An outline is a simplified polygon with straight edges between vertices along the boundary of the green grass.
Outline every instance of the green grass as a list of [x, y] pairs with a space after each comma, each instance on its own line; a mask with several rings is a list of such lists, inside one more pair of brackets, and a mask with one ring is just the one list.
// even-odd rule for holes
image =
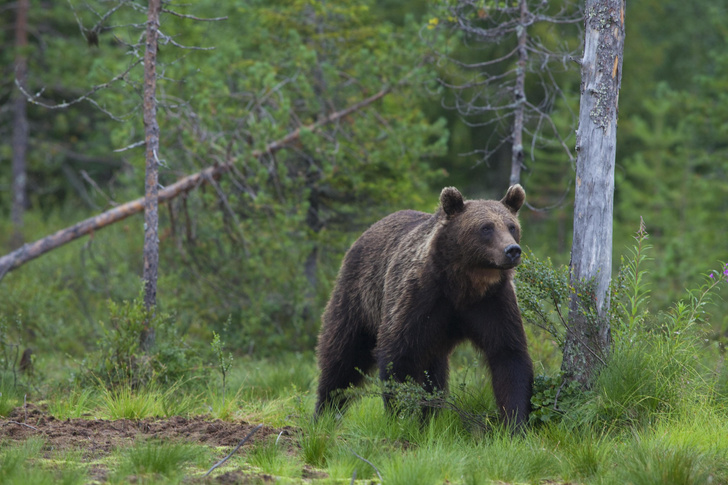
[[79, 418], [92, 410], [94, 405], [93, 401], [96, 390], [87, 388], [76, 387], [63, 391], [57, 391], [51, 395], [47, 402], [48, 402], [49, 413], [58, 419], [66, 419]]
[[[105, 387], [101, 384], [98, 385], [98, 409], [103, 417], [110, 419], [142, 419], [146, 417], [188, 415], [202, 408], [198, 405], [199, 396], [187, 392], [183, 392], [180, 384], [176, 383], [164, 389], [158, 383], [134, 389], [130, 384], [123, 384], [109, 388]], [[85, 393], [82, 392], [78, 399], [84, 399]]]
[[268, 439], [251, 448], [246, 458], [248, 464], [264, 473], [276, 476], [294, 476], [302, 469], [302, 464], [298, 458], [290, 455], [285, 447], [285, 444], [280, 440], [280, 436], [275, 436]]
[[[359, 483], [482, 485], [500, 483], [633, 485], [728, 483], [728, 371], [717, 348], [706, 345], [696, 314], [705, 292], [667, 313], [632, 312], [633, 324], [622, 326], [615, 321], [615, 343], [612, 355], [589, 391], [572, 393], [558, 402], [566, 409], [514, 436], [500, 425], [488, 374], [479, 355], [468, 345], [452, 354], [449, 404], [424, 421], [417, 412], [385, 413], [376, 378], [358, 392], [343, 416], [330, 414], [312, 420], [317, 372], [313, 353], [288, 353], [265, 359], [237, 356], [227, 376], [224, 394], [222, 380], [213, 367], [199, 368], [175, 384], [152, 380], [150, 385], [122, 384], [107, 388], [101, 381], [86, 386], [60, 373], [51, 354], [38, 360], [37, 380], [17, 384], [12, 374], [5, 371], [0, 382], [0, 414], [12, 411], [29, 392], [31, 404], [42, 400], [57, 419], [90, 417], [137, 420], [151, 417], [201, 415], [233, 422], [260, 423], [284, 430], [255, 437], [211, 475], [210, 483], [223, 474], [245, 483], [264, 483], [269, 474], [281, 483], [349, 484], [355, 476]], [[106, 467], [108, 483], [191, 483], [231, 450], [227, 447], [214, 449], [204, 444], [174, 441], [140, 441], [96, 460], [93, 466]], [[86, 483], [90, 475], [82, 453], [53, 451], [43, 440], [0, 441], [0, 483]], [[555, 374], [558, 368], [558, 350], [540, 334], [530, 331], [537, 372]]]
[[176, 442], [166, 443], [149, 441], [140, 443], [133, 447], [122, 452], [119, 466], [112, 480], [123, 482], [125, 478], [132, 477], [138, 480], [141, 476], [154, 481], [176, 482], [181, 480], [187, 467], [202, 464], [200, 458], [204, 457], [210, 459], [211, 453], [205, 453], [201, 447]]
[[[27, 484], [42, 485], [71, 485], [87, 483], [87, 477], [83, 465], [79, 463], [61, 468], [50, 464], [43, 466], [37, 465], [42, 459], [46, 443], [43, 438], [32, 438], [12, 446], [4, 442], [0, 447], [0, 483], [7, 485], [23, 485]], [[75, 456], [77, 460], [81, 457], [77, 455]]]
[[21, 389], [16, 385], [12, 374], [8, 372], [0, 372], [0, 416], [7, 416], [16, 407], [23, 404], [23, 394]]
[[[208, 412], [213, 398], [221, 399], [219, 388], [211, 382], [204, 391], [194, 386], [100, 389], [69, 388], [67, 392], [53, 391], [46, 400], [50, 412], [60, 419], [90, 416], [113, 419], [185, 414], [197, 414], [289, 428], [287, 434], [274, 433], [246, 444], [216, 475], [235, 469], [255, 483], [264, 474], [278, 477], [284, 483], [303, 483], [315, 472], [316, 483], [349, 483], [355, 473], [358, 480], [388, 483], [457, 484], [528, 483], [636, 484], [667, 483], [683, 484], [728, 483], [728, 411], [713, 391], [720, 379], [681, 379], [665, 362], [678, 359], [668, 348], [651, 345], [635, 351], [614, 354], [621, 359], [604, 369], [593, 391], [583, 395], [580, 402], [562, 420], [529, 429], [524, 435], [512, 436], [497, 425], [487, 372], [471, 363], [470, 355], [456, 357], [452, 378], [456, 403], [491, 425], [478, 429], [461, 420], [459, 413], [445, 408], [423, 422], [418, 415], [387, 415], [375, 387], [361, 394], [342, 417], [326, 416], [317, 421], [311, 420], [316, 370], [313, 357], [287, 356], [278, 361], [240, 359], [231, 373], [237, 377], [225, 404], [231, 407], [227, 416]], [[228, 452], [193, 443], [142, 441], [105, 459], [109, 483], [177, 483], [197, 477]], [[80, 453], [67, 452], [61, 456], [48, 450], [42, 440], [0, 444], [2, 483], [23, 483], [30, 476], [34, 483], [84, 483], [89, 474]], [[275, 376], [286, 375], [286, 366], [298, 365], [292, 383]], [[677, 366], [688, 375], [698, 370], [686, 368], [686, 361], [680, 359]], [[266, 385], [264, 377], [269, 370], [273, 377]]]
[[101, 390], [100, 402], [102, 415], [109, 419], [141, 419], [157, 415], [159, 414], [161, 396], [154, 390], [147, 389], [139, 391], [134, 389], [129, 385], [121, 385], [119, 387]]

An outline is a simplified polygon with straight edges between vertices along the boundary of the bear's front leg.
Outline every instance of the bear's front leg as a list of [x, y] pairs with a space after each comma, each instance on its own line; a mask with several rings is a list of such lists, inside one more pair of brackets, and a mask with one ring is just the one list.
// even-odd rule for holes
[[462, 312], [465, 334], [485, 355], [491, 373], [493, 390], [498, 408], [508, 426], [514, 429], [519, 428], [526, 424], [530, 413], [530, 402], [533, 385], [533, 365], [528, 352], [526, 338], [512, 285], [508, 283], [489, 297]]
[[531, 407], [531, 399], [533, 383], [533, 367], [529, 354], [519, 349], [502, 348], [497, 350], [492, 350], [486, 355], [491, 372], [493, 389], [497, 405], [508, 427], [512, 429], [521, 429], [527, 422]]

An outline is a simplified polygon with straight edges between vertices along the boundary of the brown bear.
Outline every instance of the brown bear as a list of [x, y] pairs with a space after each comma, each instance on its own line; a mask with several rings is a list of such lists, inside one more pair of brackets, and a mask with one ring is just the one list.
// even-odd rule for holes
[[406, 210], [393, 213], [373, 225], [357, 240], [346, 254], [331, 297], [325, 310], [317, 349], [320, 374], [316, 415], [328, 408], [343, 409], [347, 399], [340, 390], [360, 383], [365, 373], [377, 364], [381, 379], [402, 382], [409, 377], [429, 391], [447, 389], [450, 353], [458, 343], [468, 339], [484, 354], [490, 371], [497, 405], [508, 426], [522, 426], [528, 418], [533, 381], [533, 371], [513, 282], [514, 268], [520, 263], [521, 249], [519, 245], [521, 232], [517, 214], [525, 200], [525, 192], [520, 185], [512, 185], [502, 200], [464, 200], [460, 192], [452, 187], [443, 189], [440, 196], [440, 206], [434, 214]]

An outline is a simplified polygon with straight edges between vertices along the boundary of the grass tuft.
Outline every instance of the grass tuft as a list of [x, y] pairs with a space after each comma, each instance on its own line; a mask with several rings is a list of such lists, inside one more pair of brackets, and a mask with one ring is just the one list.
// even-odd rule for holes
[[303, 418], [299, 438], [299, 443], [301, 447], [302, 458], [305, 463], [315, 467], [321, 467], [325, 466], [327, 462], [327, 458], [335, 444], [337, 419], [332, 413], [326, 413], [315, 420], [309, 417]]
[[92, 410], [94, 405], [93, 398], [94, 393], [92, 389], [75, 387], [73, 389], [63, 392], [59, 392], [52, 398], [48, 400], [49, 413], [56, 418], [61, 420], [79, 418]]
[[635, 443], [628, 451], [620, 468], [620, 474], [625, 483], [630, 483], [636, 485], [660, 485], [664, 484], [679, 485], [694, 485], [707, 483], [708, 475], [701, 465], [700, 455], [696, 451], [683, 447], [672, 448], [658, 445], [646, 446]]
[[196, 463], [201, 453], [201, 448], [190, 445], [177, 443], [149, 441], [136, 445], [123, 453], [120, 465], [117, 473], [118, 478], [127, 477], [131, 475], [153, 476], [160, 475], [167, 478], [171, 478], [181, 475], [187, 466]]

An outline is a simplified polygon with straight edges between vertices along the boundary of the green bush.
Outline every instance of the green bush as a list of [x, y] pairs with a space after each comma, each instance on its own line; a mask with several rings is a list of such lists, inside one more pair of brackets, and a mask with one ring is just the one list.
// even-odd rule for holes
[[[97, 343], [97, 348], [83, 363], [83, 370], [77, 377], [81, 382], [94, 383], [100, 381], [108, 387], [123, 386], [140, 387], [153, 383], [173, 384], [190, 378], [193, 370], [198, 372], [202, 369], [200, 357], [179, 336], [172, 319], [168, 314], [147, 311], [141, 296], [131, 301], [124, 301], [120, 304], [109, 301], [109, 323], [99, 322], [101, 336]], [[156, 330], [155, 344], [149, 352], [144, 352], [140, 346], [140, 337], [146, 325]]]
[[[703, 284], [687, 293], [686, 297], [664, 311], [651, 309], [649, 273], [646, 268], [651, 247], [647, 243], [648, 235], [642, 222], [629, 257], [624, 260], [611, 288], [611, 329], [613, 339], [611, 353], [605, 364], [598, 372], [589, 390], [584, 391], [572, 385], [564, 385], [560, 377], [537, 376], [534, 384], [532, 423], [545, 423], [566, 418], [571, 423], [612, 427], [646, 424], [681, 409], [692, 402], [710, 399], [725, 399], [726, 370], [714, 371], [704, 365], [706, 359], [707, 316], [706, 309], [716, 292], [728, 277], [728, 265], [705, 275]], [[525, 320], [549, 332], [555, 340], [561, 343], [568, 324], [566, 311], [569, 292], [568, 267], [556, 267], [549, 261], [541, 261], [528, 253], [518, 273], [519, 301]]]
[[531, 400], [532, 410], [529, 420], [532, 425], [538, 425], [560, 421], [565, 414], [571, 411], [581, 400], [582, 392], [576, 382], [566, 382], [562, 376], [553, 376], [537, 375], [534, 380], [533, 394]]

